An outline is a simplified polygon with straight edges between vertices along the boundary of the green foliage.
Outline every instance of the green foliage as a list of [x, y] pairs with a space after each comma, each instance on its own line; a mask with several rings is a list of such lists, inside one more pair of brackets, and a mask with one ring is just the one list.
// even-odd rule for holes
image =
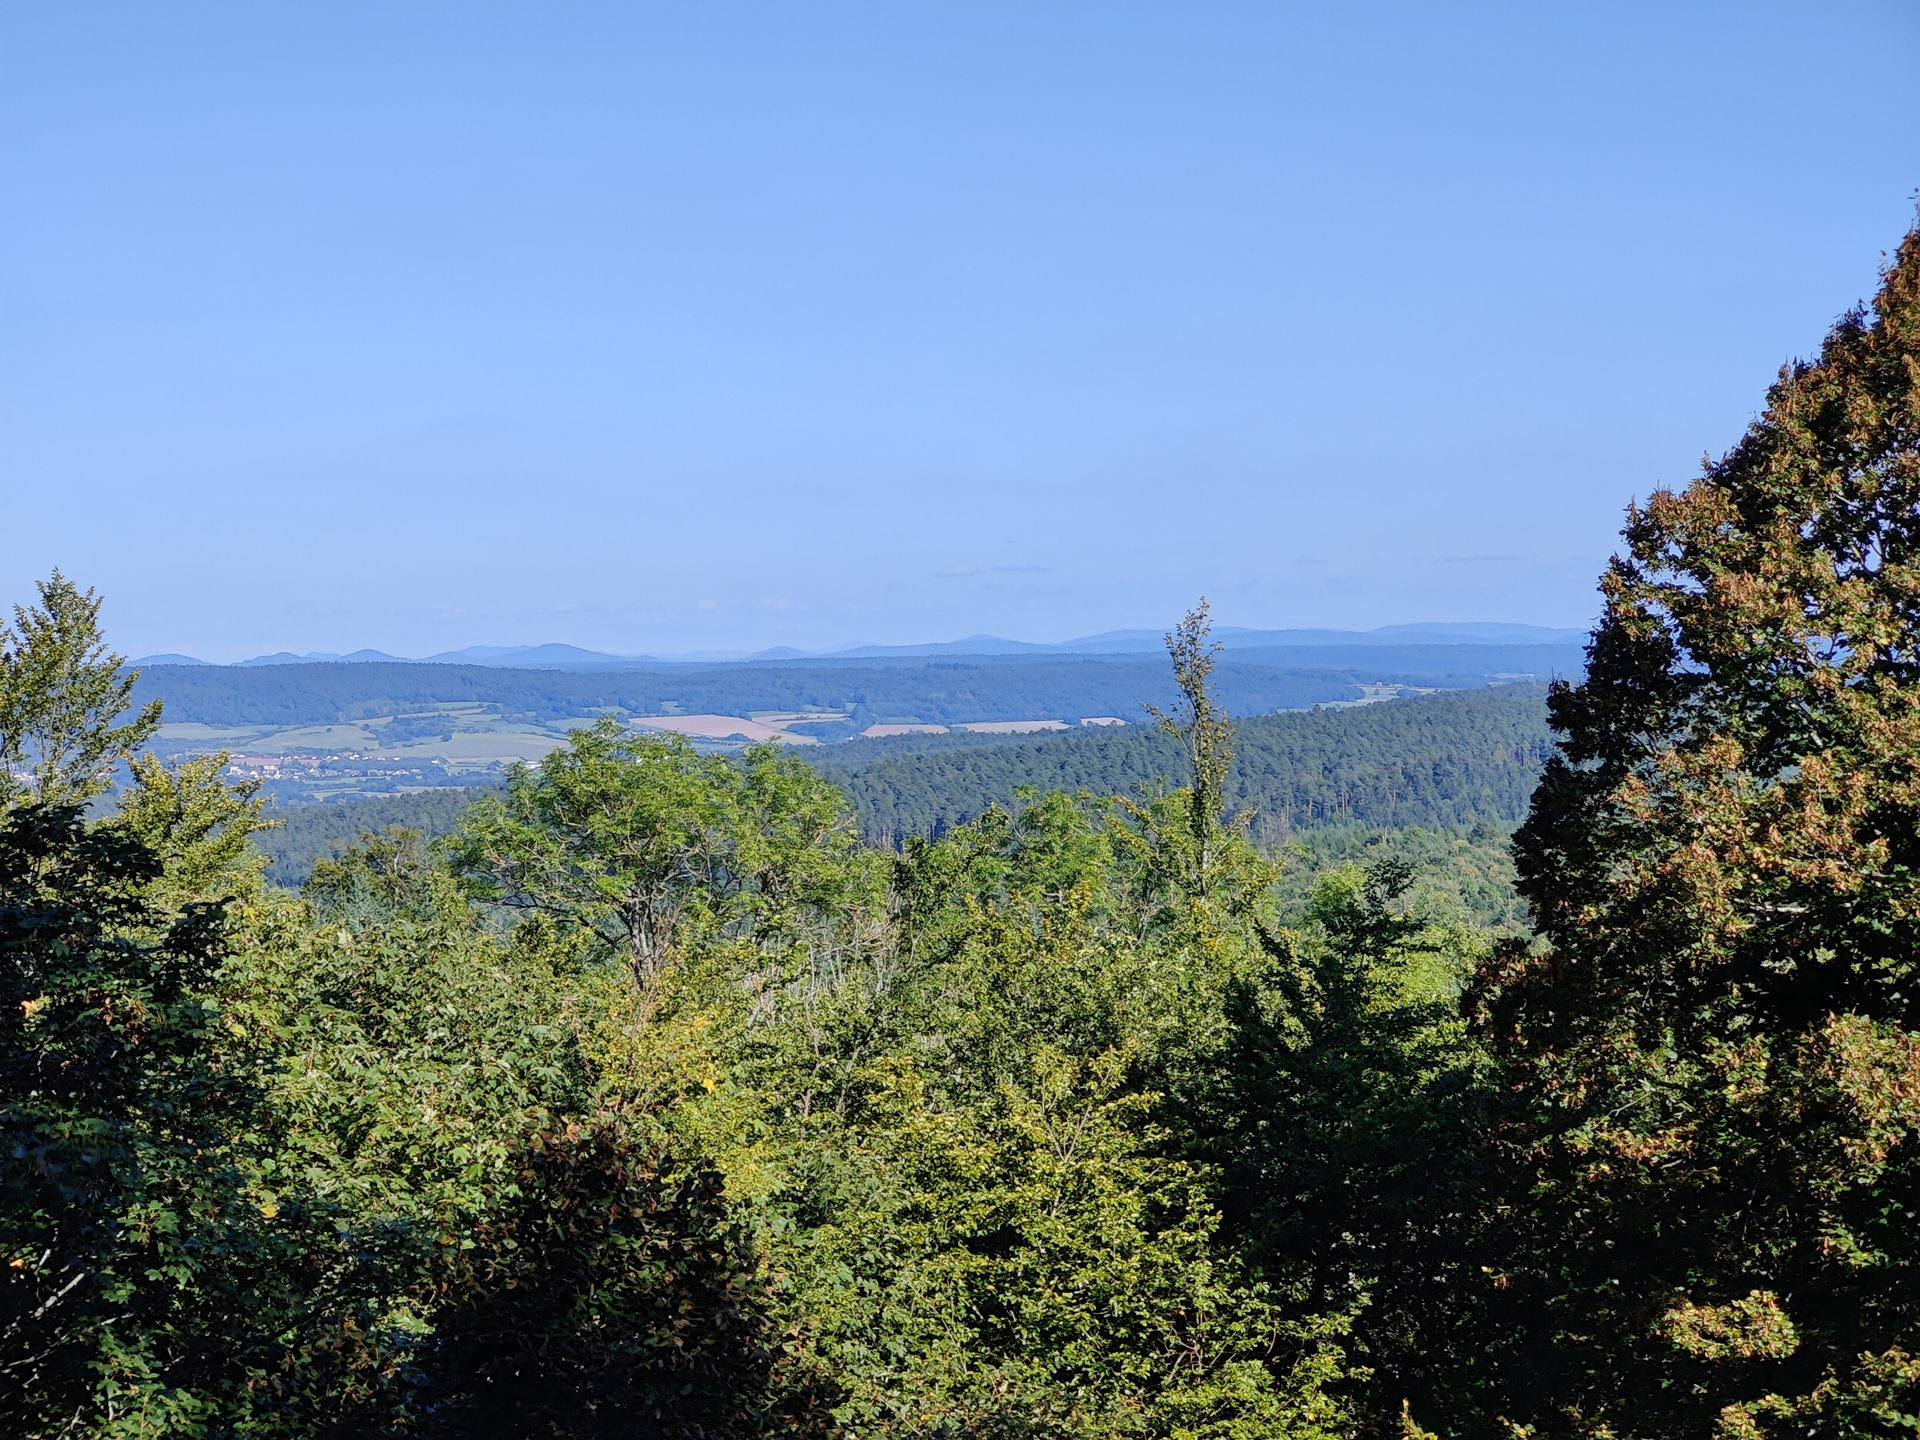
[[150, 1433], [190, 1426], [259, 1359], [259, 1331], [243, 1322], [225, 1338], [205, 1334], [201, 1305], [245, 1317], [276, 1282], [273, 1266], [261, 1263], [262, 1227], [245, 1199], [229, 1123], [250, 1101], [249, 1079], [219, 1063], [213, 990], [228, 947], [229, 868], [243, 856], [253, 810], [246, 798], [210, 792], [205, 773], [141, 769], [131, 805], [115, 822], [87, 826], [83, 808], [158, 719], [154, 710], [115, 726], [129, 688], [95, 628], [98, 601], [56, 575], [41, 586], [42, 607], [19, 610], [0, 664], [0, 990], [0, 1352], [0, 1417], [15, 1433], [40, 1434], [91, 1414], [105, 1433]]
[[1197, 1089], [1185, 1129], [1220, 1166], [1228, 1230], [1255, 1276], [1293, 1286], [1317, 1312], [1350, 1315], [1349, 1368], [1339, 1383], [1359, 1412], [1379, 1427], [1426, 1383], [1431, 1331], [1446, 1332], [1447, 1295], [1437, 1281], [1450, 1269], [1465, 1181], [1460, 1165], [1470, 1134], [1470, 1115], [1459, 1101], [1473, 1063], [1452, 1003], [1481, 946], [1457, 927], [1437, 925], [1408, 904], [1414, 872], [1392, 858], [1323, 876], [1306, 909], [1307, 926], [1298, 933], [1262, 933], [1263, 963], [1232, 981], [1226, 998], [1227, 1032], [1210, 1085]]
[[1227, 714], [1217, 706], [1208, 687], [1221, 646], [1209, 643], [1211, 631], [1208, 604], [1204, 596], [1165, 639], [1182, 699], [1171, 713], [1148, 706], [1162, 732], [1178, 740], [1187, 764], [1189, 823], [1186, 828], [1190, 865], [1186, 888], [1203, 897], [1213, 889], [1215, 860], [1225, 838], [1222, 815], [1227, 777], [1233, 759], [1232, 728]]
[[124, 725], [111, 723], [127, 709], [137, 676], [123, 673], [123, 657], [110, 653], [96, 623], [101, 600], [91, 590], [81, 591], [57, 571], [39, 586], [40, 604], [15, 607], [12, 627], [0, 627], [0, 805], [29, 800], [51, 805], [85, 802], [109, 788], [114, 772], [159, 725], [160, 702], [150, 701]]
[[[1551, 746], [1540, 687], [1510, 686], [1344, 710], [1240, 719], [1233, 727], [1234, 760], [1224, 785], [1223, 809], [1246, 819], [1249, 833], [1268, 846], [1300, 841], [1312, 855], [1346, 843], [1357, 829], [1508, 827], [1524, 817], [1528, 795]], [[1022, 790], [1138, 797], [1181, 775], [1185, 764], [1178, 741], [1143, 726], [1016, 742], [929, 736], [816, 748], [800, 757], [843, 791], [867, 840], [891, 846], [977, 819], [992, 805], [1018, 806]], [[273, 883], [297, 887], [319, 860], [363, 833], [398, 824], [432, 838], [453, 833], [466, 806], [484, 791], [448, 788], [407, 795], [274, 810], [278, 828], [257, 841], [272, 859], [265, 875]], [[1517, 924], [1520, 910], [1501, 878], [1511, 873], [1503, 848], [1482, 832], [1488, 855], [1474, 864], [1480, 878], [1461, 877], [1466, 903]], [[1422, 852], [1422, 874], [1454, 864], [1440, 852]]]
[[703, 1168], [680, 1172], [658, 1148], [642, 1148], [618, 1116], [531, 1135], [506, 1176], [508, 1201], [484, 1214], [467, 1240], [444, 1246], [433, 1279], [441, 1304], [427, 1317], [432, 1337], [419, 1355], [410, 1400], [421, 1434], [510, 1437], [633, 1434], [711, 1438], [813, 1433], [823, 1424], [826, 1398], [781, 1377], [796, 1366], [792, 1337], [778, 1334], [765, 1312], [766, 1279], [748, 1238], [730, 1221], [718, 1174]]
[[423, 835], [397, 826], [361, 836], [361, 843], [316, 864], [300, 892], [323, 922], [346, 923], [351, 930], [356, 921], [363, 930], [402, 917], [419, 920], [450, 915], [456, 924], [463, 911], [449, 875], [433, 862]]
[[0, 1365], [0, 1417], [15, 1434], [47, 1433], [75, 1414], [101, 1414], [112, 1433], [143, 1433], [195, 1414], [195, 1390], [231, 1383], [234, 1352], [246, 1349], [204, 1335], [197, 1307], [209, 1299], [243, 1310], [248, 1298], [247, 1256], [258, 1228], [238, 1194], [219, 1120], [243, 1099], [211, 1056], [209, 986], [225, 945], [217, 906], [165, 911], [148, 896], [163, 870], [158, 856], [126, 833], [84, 827], [78, 807], [28, 803], [0, 811], [0, 1156]]
[[313, 911], [271, 896], [250, 915], [222, 987], [234, 1045], [266, 1077], [249, 1125], [254, 1199], [288, 1253], [282, 1267], [294, 1288], [277, 1319], [283, 1348], [262, 1390], [273, 1398], [273, 1422], [298, 1434], [344, 1425], [351, 1433], [578, 1435], [618, 1433], [634, 1412], [667, 1411], [658, 1433], [773, 1433], [734, 1424], [802, 1420], [806, 1393], [774, 1384], [788, 1342], [768, 1327], [764, 1280], [709, 1169], [677, 1161], [648, 1117], [601, 1114], [570, 968], [538, 943], [503, 944], [483, 931], [452, 876], [428, 859], [416, 836], [390, 831], [330, 863], [309, 886]]
[[254, 843], [268, 861], [262, 874], [269, 883], [289, 889], [299, 889], [319, 863], [354, 845], [361, 836], [394, 828], [413, 830], [430, 841], [454, 833], [467, 806], [486, 792], [481, 788], [451, 787], [429, 789], [407, 794], [277, 808], [271, 811], [273, 829], [258, 835]]
[[792, 1246], [797, 1287], [819, 1310], [820, 1354], [849, 1392], [837, 1416], [850, 1433], [898, 1435], [1319, 1435], [1336, 1433], [1337, 1411], [1317, 1387], [1339, 1361], [1327, 1327], [1304, 1325], [1264, 1292], [1238, 1284], [1212, 1252], [1216, 1222], [1200, 1172], [1157, 1155], [1148, 1097], [1125, 1085], [1123, 1053], [1084, 1060], [1045, 1050], [974, 1103], [952, 1108], [935, 1103], [912, 1076], [898, 1075], [872, 1096], [873, 1114], [858, 1156], [868, 1185], [849, 1199], [810, 1188], [789, 1198], [826, 1210]]
[[1554, 691], [1551, 714], [1562, 741], [1516, 844], [1520, 879], [1546, 946], [1510, 946], [1485, 970], [1472, 999], [1476, 1026], [1498, 1062], [1493, 1089], [1504, 1101], [1491, 1213], [1501, 1218], [1483, 1324], [1496, 1383], [1488, 1407], [1560, 1434], [1882, 1435], [1912, 1424], [1920, 1396], [1912, 1355], [1920, 1349], [1920, 806], [1920, 692], [1913, 597], [1920, 582], [1920, 229], [1903, 243], [1872, 309], [1843, 317], [1814, 361], [1787, 365], [1746, 437], [1681, 493], [1660, 492], [1628, 515], [1628, 551], [1609, 567], [1586, 683]]
[[[1245, 717], [1233, 725], [1233, 761], [1222, 789], [1223, 810], [1250, 816], [1249, 834], [1273, 846], [1322, 827], [1360, 824], [1380, 828], [1517, 824], [1551, 746], [1542, 687], [1517, 684], [1339, 710]], [[845, 791], [863, 832], [874, 843], [895, 845], [912, 836], [931, 836], [979, 817], [989, 805], [1011, 806], [1021, 790], [1139, 796], [1191, 772], [1178, 740], [1143, 726], [1097, 730], [991, 747], [972, 747], [902, 755], [875, 750], [862, 762], [842, 757], [855, 747], [822, 747], [805, 758]]]
[[[840, 792], [795, 756], [765, 748], [725, 757], [606, 719], [469, 811], [442, 855], [417, 832], [388, 827], [315, 864], [299, 899], [264, 887], [250, 839], [262, 826], [258, 794], [224, 784], [218, 756], [169, 768], [137, 757], [116, 812], [21, 837], [17, 882], [22, 998], [7, 1049], [15, 1158], [4, 1231], [15, 1266], [16, 1331], [33, 1376], [18, 1427], [216, 1433], [770, 1434], [1246, 1437], [1343, 1435], [1370, 1393], [1354, 1356], [1387, 1351], [1356, 1328], [1357, 1295], [1271, 1239], [1322, 1222], [1249, 1203], [1220, 1065], [1248, 1031], [1239, 996], [1273, 996], [1275, 870], [1225, 814], [1229, 744], [1195, 616], [1182, 630], [1185, 708], [1173, 727], [1196, 784], [1113, 802], [1034, 792], [892, 858], [859, 846]], [[1383, 1024], [1340, 1030], [1348, 1071], [1407, 1079], [1401, 1032]], [[1349, 1127], [1411, 1134], [1391, 1085], [1322, 1087], [1386, 1109]], [[1394, 1234], [1400, 1190], [1383, 1179], [1366, 1191], [1388, 1216], [1350, 1230]], [[106, 1164], [78, 1206], [46, 1178]], [[164, 1260], [122, 1283], [131, 1235]], [[1313, 1042], [1295, 1077], [1346, 1073]], [[34, 1080], [48, 1067], [96, 1088], [69, 1093]], [[1345, 911], [1322, 895], [1314, 933], [1333, 933]], [[122, 1215], [169, 1216], [156, 1242]]]
[[221, 778], [228, 757], [223, 753], [186, 760], [171, 768], [149, 755], [134, 756], [130, 764], [131, 783], [122, 791], [110, 825], [153, 853], [162, 866], [158, 895], [176, 902], [235, 899], [255, 892], [263, 863], [252, 841], [273, 826], [262, 818], [257, 782], [231, 786]]
[[899, 1435], [1332, 1435], [1340, 1410], [1322, 1391], [1339, 1366], [1342, 1317], [1301, 1312], [1290, 1293], [1246, 1280], [1220, 1239], [1213, 1170], [1176, 1153], [1152, 1085], [1219, 997], [1222, 948], [1189, 947], [1190, 927], [1145, 913], [1114, 828], [1088, 808], [1054, 796], [908, 850], [896, 886], [903, 931], [886, 985], [858, 987], [858, 1050], [824, 1059], [843, 1066], [832, 1104], [811, 1108], [801, 1144], [782, 1161], [787, 1180], [770, 1195], [779, 1258], [793, 1276], [794, 1307], [818, 1337], [818, 1360], [847, 1392], [838, 1416], [851, 1433]]
[[[78, 804], [42, 804], [39, 788], [84, 794], [99, 774], [64, 763], [0, 810], [0, 1266], [0, 1419], [11, 1434], [211, 1434], [420, 1433], [457, 1428], [502, 1317], [535, 1312], [564, 1318], [536, 1340], [552, 1374], [599, 1387], [584, 1407], [549, 1407], [553, 1386], [486, 1388], [505, 1433], [606, 1434], [608, 1408], [651, 1393], [670, 1430], [727, 1434], [720, 1416], [779, 1417], [804, 1430], [805, 1392], [770, 1389], [769, 1374], [791, 1364], [765, 1316], [765, 1282], [709, 1170], [675, 1161], [651, 1124], [606, 1117], [581, 1132], [552, 1117], [593, 1113], [594, 1077], [579, 1042], [572, 974], [538, 943], [505, 945], [487, 934], [456, 884], [409, 836], [384, 835], [322, 869], [309, 906], [265, 890], [248, 839], [260, 823], [257, 798], [222, 784], [218, 757], [170, 769], [138, 756], [118, 810], [89, 823]], [[10, 657], [9, 683], [53, 675], [54, 691], [11, 693], [12, 710], [83, 758], [112, 756], [129, 735], [107, 723], [97, 687], [63, 684], [70, 671], [33, 650], [95, 656], [98, 640], [69, 626], [36, 628]], [[628, 1209], [582, 1227], [583, 1205]], [[703, 1375], [714, 1405], [701, 1411], [688, 1399]], [[636, 1343], [653, 1357], [638, 1368], [621, 1354]], [[581, 1311], [585, 1293], [624, 1309]], [[627, 1322], [655, 1317], [643, 1344]]]
[[484, 797], [466, 813], [451, 853], [481, 898], [512, 908], [534, 910], [583, 938], [598, 957], [617, 956], [645, 990], [692, 935], [784, 932], [799, 914], [844, 900], [856, 869], [857, 849], [836, 794], [799, 763], [769, 747], [754, 748], [740, 761], [700, 752], [676, 734], [634, 733], [609, 718], [574, 734], [571, 745], [547, 757], [537, 769], [518, 769], [503, 797]]
[[1409, 898], [1414, 907], [1440, 923], [1474, 931], [1518, 934], [1526, 929], [1525, 905], [1516, 891], [1510, 833], [1503, 827], [1480, 824], [1463, 830], [1416, 827], [1394, 830], [1357, 826], [1326, 827], [1299, 834], [1284, 850], [1286, 863], [1276, 888], [1280, 917], [1291, 926], [1309, 923], [1308, 911], [1323, 880], [1335, 872], [1351, 876], [1387, 859], [1403, 861], [1415, 876]]
[[440, 712], [430, 711], [425, 713], [397, 715], [381, 730], [382, 744], [401, 744], [431, 739], [448, 740], [453, 736], [453, 725], [447, 716]]

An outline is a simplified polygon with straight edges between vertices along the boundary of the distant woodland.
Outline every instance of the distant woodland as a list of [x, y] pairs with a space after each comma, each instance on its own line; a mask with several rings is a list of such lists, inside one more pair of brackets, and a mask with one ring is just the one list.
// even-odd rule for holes
[[[819, 709], [848, 712], [850, 731], [898, 719], [943, 724], [1048, 717], [1114, 716], [1137, 721], [1143, 700], [1168, 705], [1177, 695], [1163, 662], [1145, 656], [871, 660], [849, 665], [825, 661], [743, 664], [607, 674], [429, 664], [309, 664], [265, 667], [155, 666], [142, 671], [134, 693], [136, 701], [164, 700], [168, 721], [223, 726], [322, 724], [399, 713], [436, 704], [483, 704], [510, 718], [569, 720], [605, 711], [655, 716], [673, 707], [691, 713], [747, 714], [751, 711]], [[1308, 647], [1230, 655], [1219, 669], [1220, 702], [1239, 714], [1256, 714], [1352, 700], [1359, 682], [1429, 686], [1479, 685], [1503, 675], [1544, 679], [1578, 673], [1582, 660], [1577, 646], [1434, 646]]]
[[[1543, 685], [1495, 687], [1345, 709], [1252, 718], [1235, 723], [1228, 801], [1265, 845], [1325, 826], [1457, 828], [1518, 825], [1550, 747]], [[1177, 741], [1153, 727], [1084, 730], [1020, 741], [960, 736], [909, 736], [810, 749], [803, 758], [842, 791], [866, 840], [891, 848], [977, 819], [991, 805], [1017, 810], [1023, 796], [1056, 790], [1095, 797], [1141, 793], [1177, 785], [1183, 763]], [[463, 807], [481, 790], [450, 789], [272, 811], [279, 828], [259, 836], [273, 882], [298, 886], [316, 862], [367, 833], [396, 824], [434, 838], [454, 831]]]
[[[1551, 747], [1543, 685], [1528, 685], [1460, 692], [1347, 709], [1254, 717], [1236, 722], [1226, 798], [1233, 814], [1246, 816], [1255, 835], [1268, 843], [1320, 825], [1357, 824], [1382, 827], [1517, 824]], [[866, 836], [880, 844], [936, 833], [977, 818], [990, 803], [1010, 807], [1022, 791], [1084, 793], [1095, 796], [1144, 793], [1180, 783], [1184, 761], [1178, 740], [1152, 727], [1133, 727], [889, 756], [882, 741], [821, 749], [807, 758], [845, 792]]]

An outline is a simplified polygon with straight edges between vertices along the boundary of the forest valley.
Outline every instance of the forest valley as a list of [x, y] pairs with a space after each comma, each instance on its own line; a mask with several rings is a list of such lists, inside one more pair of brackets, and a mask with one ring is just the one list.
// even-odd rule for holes
[[1161, 719], [1184, 760], [1183, 787], [1100, 800], [1043, 794], [894, 851], [863, 844], [843, 794], [814, 768], [767, 747], [725, 756], [603, 722], [470, 807], [444, 843], [387, 831], [317, 866], [299, 895], [261, 879], [259, 799], [205, 758], [166, 765], [141, 751], [158, 722], [97, 632], [97, 599], [55, 574], [6, 635], [0, 673], [0, 1424], [8, 1434], [985, 1437], [1752, 1437], [1901, 1435], [1920, 1423], [1920, 230], [1902, 244], [1873, 306], [1842, 318], [1815, 360], [1786, 366], [1746, 436], [1691, 484], [1631, 508], [1583, 678], [1549, 697], [1557, 745], [1513, 848], [1532, 933], [1497, 936], [1423, 915], [1406, 864], [1334, 870], [1283, 916], [1277, 868], [1224, 788], [1234, 730], [1213, 700], [1204, 607], [1168, 637], [1182, 701]]

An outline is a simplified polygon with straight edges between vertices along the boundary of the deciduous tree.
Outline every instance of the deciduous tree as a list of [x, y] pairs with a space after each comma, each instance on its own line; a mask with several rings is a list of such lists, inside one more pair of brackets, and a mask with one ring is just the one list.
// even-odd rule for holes
[[1497, 1150], [1509, 1178], [1488, 1220], [1509, 1242], [1489, 1257], [1490, 1355], [1504, 1367], [1490, 1405], [1549, 1434], [1885, 1435], [1920, 1412], [1920, 229], [1901, 245], [1874, 303], [1840, 319], [1815, 360], [1786, 365], [1745, 437], [1680, 493], [1659, 492], [1629, 512], [1625, 551], [1607, 570], [1586, 680], [1554, 689], [1550, 707], [1560, 741], [1515, 850], [1542, 944], [1507, 949], [1480, 979], [1472, 1008], [1511, 1110]]
[[636, 733], [607, 717], [534, 766], [516, 772], [504, 797], [485, 799], [471, 808], [452, 847], [455, 863], [480, 896], [510, 907], [543, 913], [587, 938], [601, 954], [620, 956], [645, 990], [689, 933], [791, 924], [795, 909], [843, 899], [858, 847], [838, 794], [799, 763], [760, 748], [740, 760], [700, 752], [680, 736]]

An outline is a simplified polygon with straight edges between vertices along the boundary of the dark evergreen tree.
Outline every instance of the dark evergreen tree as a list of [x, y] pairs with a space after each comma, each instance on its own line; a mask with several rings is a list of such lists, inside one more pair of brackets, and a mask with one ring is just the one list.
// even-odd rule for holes
[[160, 857], [124, 826], [84, 826], [78, 806], [29, 804], [0, 812], [0, 1266], [0, 1428], [21, 1435], [92, 1431], [117, 1415], [130, 1432], [157, 1433], [196, 1422], [216, 1395], [237, 1390], [258, 1354], [259, 1285], [275, 1283], [264, 1216], [242, 1195], [227, 1138], [232, 1117], [246, 1105], [247, 1087], [217, 1063], [208, 986], [225, 950], [225, 921], [217, 903], [163, 909], [150, 892], [163, 873]]
[[703, 1165], [677, 1166], [658, 1148], [636, 1142], [630, 1126], [610, 1116], [533, 1135], [516, 1159], [505, 1201], [481, 1220], [466, 1245], [447, 1245], [438, 1280], [443, 1302], [432, 1315], [433, 1337], [415, 1368], [414, 1433], [469, 1437], [620, 1437], [624, 1440], [825, 1434], [830, 1395], [796, 1378], [798, 1345], [768, 1318], [767, 1283], [749, 1237], [729, 1220], [720, 1175]]
[[1448, 1271], [1462, 1189], [1464, 1045], [1447, 984], [1432, 985], [1425, 971], [1448, 971], [1448, 936], [1411, 904], [1412, 868], [1389, 858], [1322, 882], [1302, 931], [1261, 931], [1263, 964], [1228, 986], [1224, 1007], [1228, 1030], [1216, 1078], [1184, 1121], [1222, 1176], [1223, 1231], [1253, 1273], [1311, 1312], [1348, 1316], [1350, 1367], [1342, 1379], [1357, 1413], [1377, 1421], [1395, 1415], [1411, 1391], [1424, 1392], [1432, 1334], [1451, 1328], [1438, 1272]]

